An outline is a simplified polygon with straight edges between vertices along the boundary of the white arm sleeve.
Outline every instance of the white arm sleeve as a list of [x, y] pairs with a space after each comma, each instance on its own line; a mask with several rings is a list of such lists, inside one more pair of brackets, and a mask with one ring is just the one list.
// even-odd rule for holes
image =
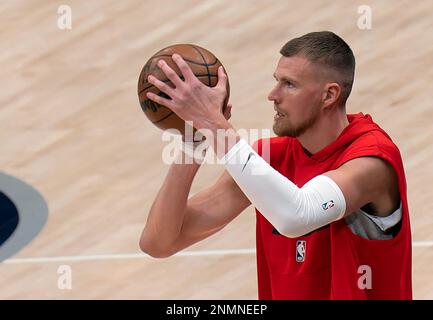
[[283, 235], [290, 237], [298, 237], [308, 233], [343, 217], [346, 209], [346, 204], [344, 196], [337, 184], [329, 177], [322, 175], [317, 176], [306, 183], [302, 188], [298, 187], [287, 178], [270, 166], [263, 158], [259, 156], [245, 140], [241, 139], [237, 144], [232, 147], [222, 160], [227, 170], [250, 201], [275, 228]]

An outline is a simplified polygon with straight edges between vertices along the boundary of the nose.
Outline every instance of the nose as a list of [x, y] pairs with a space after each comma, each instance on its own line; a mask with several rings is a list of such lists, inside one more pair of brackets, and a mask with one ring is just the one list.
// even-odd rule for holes
[[273, 87], [275, 88], [272, 88], [268, 95], [268, 99], [269, 101], [273, 101], [278, 103], [277, 100], [277, 86]]

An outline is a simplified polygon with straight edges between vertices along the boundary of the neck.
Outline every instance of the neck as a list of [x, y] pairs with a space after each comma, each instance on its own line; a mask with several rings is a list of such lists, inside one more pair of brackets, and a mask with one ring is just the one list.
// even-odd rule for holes
[[306, 132], [299, 136], [297, 138], [305, 150], [312, 154], [318, 152], [337, 139], [337, 138], [348, 124], [349, 124], [345, 110], [343, 109], [342, 111], [334, 112], [327, 116], [323, 116], [310, 128]]

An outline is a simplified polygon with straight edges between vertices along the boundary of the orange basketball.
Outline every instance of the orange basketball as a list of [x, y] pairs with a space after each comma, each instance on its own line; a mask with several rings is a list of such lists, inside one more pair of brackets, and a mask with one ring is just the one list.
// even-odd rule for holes
[[[140, 104], [143, 111], [149, 120], [160, 129], [176, 129], [183, 135], [185, 131], [185, 122], [167, 107], [156, 103], [147, 98], [146, 93], [152, 92], [164, 97], [168, 97], [151, 84], [147, 82], [147, 77], [151, 74], [160, 80], [167, 83], [173, 87], [174, 86], [157, 65], [158, 60], [163, 60], [182, 78], [181, 73], [176, 64], [171, 57], [174, 53], [181, 55], [197, 78], [206, 85], [212, 87], [216, 85], [218, 81], [218, 68], [223, 64], [209, 51], [196, 45], [190, 44], [176, 44], [163, 49], [154, 54], [145, 64], [140, 74], [138, 82], [138, 95]], [[227, 96], [222, 107], [222, 112], [228, 103], [230, 86], [227, 80]]]

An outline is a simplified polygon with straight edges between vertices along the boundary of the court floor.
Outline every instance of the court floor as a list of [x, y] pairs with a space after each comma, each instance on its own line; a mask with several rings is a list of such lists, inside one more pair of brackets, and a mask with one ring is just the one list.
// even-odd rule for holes
[[[48, 219], [46, 225], [33, 241], [12, 257], [0, 264], [1, 299], [257, 299], [255, 255], [255, 217], [253, 208], [249, 208], [219, 233], [169, 259], [153, 259], [139, 252], [138, 242], [148, 211], [168, 169], [161, 156], [165, 144], [160, 131], [147, 121], [139, 105], [136, 91], [138, 75], [147, 58], [160, 49], [173, 43], [194, 43], [207, 48], [218, 56], [227, 70], [231, 84], [232, 122], [235, 128], [269, 129], [272, 125], [273, 105], [265, 99], [274, 82], [272, 75], [278, 59], [280, 47], [291, 38], [313, 31], [330, 30], [340, 35], [352, 46], [357, 62], [354, 88], [348, 103], [348, 113], [366, 112], [389, 133], [401, 150], [407, 177], [413, 241], [413, 277], [414, 299], [433, 299], [433, 217], [433, 191], [430, 186], [433, 175], [433, 110], [431, 106], [433, 49], [433, 1], [394, 0], [362, 1], [372, 12], [371, 29], [360, 29], [359, 1], [331, 1], [243, 0], [123, 1], [68, 1], [72, 19], [71, 29], [61, 29], [68, 25], [59, 1], [0, 1], [0, 68], [2, 75], [0, 98], [0, 171], [27, 183], [40, 193], [48, 205]], [[201, 168], [191, 190], [195, 192], [212, 183], [223, 171], [217, 164]]]

